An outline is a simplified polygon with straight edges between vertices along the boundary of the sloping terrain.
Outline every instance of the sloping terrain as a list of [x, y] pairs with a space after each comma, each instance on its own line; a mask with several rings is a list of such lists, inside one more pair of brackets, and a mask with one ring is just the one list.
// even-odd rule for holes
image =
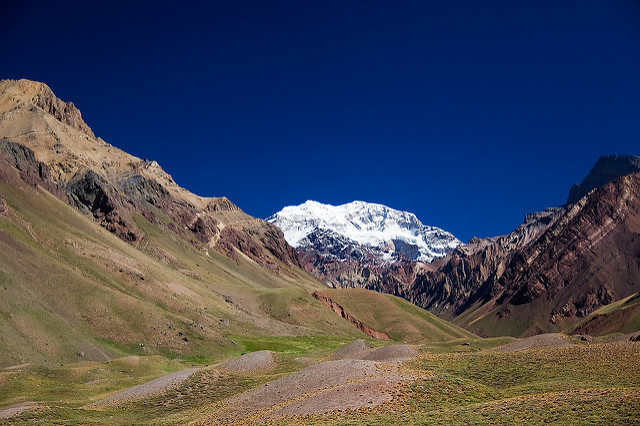
[[[134, 218], [137, 214], [165, 230], [177, 233], [204, 252], [213, 249], [236, 261], [240, 252], [259, 264], [278, 272], [279, 262], [291, 266], [300, 266], [295, 252], [285, 241], [281, 232], [275, 227], [262, 220], [250, 217], [224, 197], [212, 198], [200, 197], [178, 186], [168, 174], [164, 172], [156, 162], [136, 158], [97, 138], [82, 119], [79, 111], [71, 102], [63, 102], [55, 96], [49, 87], [41, 83], [25, 80], [1, 80], [0, 85], [0, 139], [11, 144], [17, 143], [31, 150], [37, 161], [42, 163], [47, 170], [44, 180], [66, 195], [66, 200], [81, 211], [91, 216], [104, 227], [126, 241], [137, 242], [144, 238], [144, 232]], [[5, 158], [21, 170], [20, 164], [24, 159], [19, 147], [4, 148]]]
[[[638, 341], [588, 344], [576, 338], [550, 336], [526, 340], [482, 339], [399, 298], [360, 289], [329, 289], [301, 270], [295, 252], [286, 244], [280, 231], [261, 220], [249, 217], [226, 198], [201, 198], [181, 188], [154, 163], [132, 157], [96, 138], [73, 105], [58, 100], [44, 84], [23, 81], [0, 83], [0, 376], [0, 421], [21, 424], [152, 424], [290, 422], [388, 424], [392, 422], [436, 423], [513, 422], [524, 419], [539, 422], [582, 420], [597, 422], [629, 422], [639, 417]], [[568, 243], [558, 254], [561, 264], [570, 266], [572, 241], [590, 241], [594, 256], [605, 256], [614, 247], [627, 247], [619, 259], [634, 251], [635, 178], [634, 174], [595, 191], [570, 214], [553, 210], [538, 217], [501, 245], [542, 247], [528, 257], [544, 268], [545, 235], [553, 230]], [[508, 302], [530, 286], [525, 266], [513, 282], [520, 287], [502, 286]], [[390, 337], [390, 342], [368, 338], [347, 317]], [[598, 312], [603, 315], [635, 308], [637, 299], [630, 298]], [[581, 216], [592, 225], [600, 217], [609, 227], [582, 228]], [[339, 315], [311, 293], [321, 294], [345, 314]], [[521, 260], [515, 253], [505, 265], [504, 276]], [[610, 267], [629, 272], [615, 256], [609, 257]], [[597, 278], [612, 273], [604, 268], [584, 276]], [[483, 350], [508, 342], [504, 352]], [[478, 250], [491, 246], [493, 242], [478, 241]], [[534, 294], [530, 307], [545, 296]], [[630, 245], [607, 243], [613, 237]], [[593, 229], [608, 229], [594, 236]], [[479, 251], [462, 248], [473, 256]], [[627, 289], [610, 287], [621, 294]]]
[[[640, 284], [640, 173], [624, 174], [635, 169], [639, 157], [607, 157], [600, 160], [583, 185], [589, 192], [575, 204], [527, 216], [525, 223], [508, 236], [482, 240], [476, 239], [458, 248], [448, 257], [433, 263], [430, 268], [418, 274], [410, 287], [398, 293], [407, 299], [481, 335], [494, 336], [501, 335], [524, 336], [547, 332], [558, 332], [569, 328], [598, 308], [636, 293]], [[609, 317], [609, 332], [627, 330], [635, 324], [628, 316]], [[609, 182], [596, 189], [591, 189], [589, 182], [600, 182], [601, 178]], [[614, 179], [612, 175], [616, 170], [623, 174]], [[613, 162], [616, 167], [604, 167]]]
[[363, 289], [326, 289], [317, 292], [336, 304], [359, 321], [375, 330], [384, 331], [390, 339], [397, 342], [420, 343], [450, 340], [473, 336], [472, 334], [398, 297]]
[[[508, 235], [483, 239], [475, 238], [427, 264], [419, 262], [418, 250], [407, 251], [407, 246], [400, 244], [400, 251], [390, 256], [386, 246], [375, 248], [364, 246], [353, 239], [383, 241], [379, 235], [387, 228], [370, 225], [380, 218], [384, 224], [387, 216], [344, 206], [334, 207], [308, 202], [300, 206], [286, 208], [270, 220], [282, 225], [296, 246], [305, 270], [334, 287], [347, 288], [364, 288], [396, 295], [476, 333], [485, 336], [525, 336], [566, 330], [596, 309], [637, 292], [640, 281], [640, 216], [638, 200], [640, 193], [640, 157], [626, 156], [601, 157], [583, 182], [571, 188], [568, 205], [526, 215], [524, 223]], [[637, 329], [629, 310], [608, 318], [610, 332]]]
[[12, 183], [0, 182], [0, 192], [5, 202], [4, 212], [0, 216], [0, 249], [2, 253], [0, 313], [1, 321], [0, 365], [7, 366], [27, 362], [48, 363], [78, 361], [84, 359], [104, 360], [116, 355], [128, 353], [149, 354], [154, 353], [191, 355], [209, 359], [240, 351], [225, 335], [305, 335], [328, 332], [348, 336], [360, 335], [349, 323], [335, 317], [309, 294], [323, 286], [300, 271], [281, 264], [281, 273], [277, 274], [240, 255], [237, 263], [216, 252], [207, 255], [177, 234], [168, 233], [140, 216], [133, 216], [146, 235], [134, 247], [98, 226], [95, 222], [41, 188], [35, 188], [18, 179], [15, 169]]
[[572, 334], [584, 334], [592, 336], [602, 336], [617, 333], [632, 333], [640, 330], [640, 292], [604, 306], [589, 314], [568, 330]]
[[[0, 411], [0, 419], [10, 417], [11, 424], [54, 423], [130, 424], [324, 424], [408, 424], [593, 423], [634, 423], [640, 414], [640, 372], [637, 360], [640, 342], [590, 343], [551, 335], [553, 341], [537, 336], [529, 339], [520, 339], [499, 348], [500, 340], [467, 339], [449, 343], [446, 350], [434, 353], [429, 344], [419, 352], [408, 345], [392, 345], [370, 350], [361, 341], [345, 345], [325, 360], [306, 365], [295, 362], [292, 356], [275, 355], [273, 367], [264, 373], [229, 372], [220, 365], [172, 373], [180, 364], [155, 357], [126, 358], [105, 363], [85, 363], [41, 370], [28, 366], [0, 373], [0, 391], [23, 389], [25, 398]], [[163, 387], [175, 378], [186, 375], [188, 379]], [[113, 387], [122, 388], [125, 383], [130, 387], [124, 392], [113, 392]], [[75, 385], [60, 387], [64, 382]]]
[[94, 137], [72, 104], [59, 101], [44, 84], [21, 80], [0, 82], [0, 251], [2, 255], [0, 266], [0, 366], [18, 365], [26, 362], [51, 364], [87, 360], [104, 360], [125, 354], [187, 356], [204, 361], [223, 358], [245, 351], [238, 337], [332, 335], [348, 338], [364, 336], [350, 324], [332, 314], [310, 294], [324, 286], [299, 269], [296, 253], [286, 244], [279, 230], [263, 221], [249, 217], [224, 198], [207, 199], [196, 196], [177, 186], [157, 165], [132, 157]]
[[[158, 354], [208, 363], [251, 351], [289, 349], [310, 355], [320, 347], [312, 339], [330, 348], [345, 341], [366, 336], [351, 323], [333, 313], [310, 294], [327, 288], [300, 269], [297, 256], [276, 227], [247, 215], [225, 198], [201, 198], [178, 186], [157, 164], [131, 156], [95, 137], [73, 104], [58, 100], [46, 85], [25, 80], [0, 82], [0, 251], [3, 257], [0, 266], [0, 366], [6, 367], [30, 363], [49, 365], [88, 360], [103, 361], [117, 356]], [[416, 312], [405, 312], [406, 317], [417, 316]], [[430, 336], [435, 341], [447, 334]]]
[[[499, 279], [487, 285], [483, 295], [471, 300], [468, 311], [457, 322], [485, 332], [518, 335], [536, 334], [542, 331], [561, 331], [602, 306], [636, 293], [640, 284], [640, 173], [620, 177], [594, 191], [571, 207], [536, 240], [519, 252]], [[623, 320], [618, 326], [626, 326]]]

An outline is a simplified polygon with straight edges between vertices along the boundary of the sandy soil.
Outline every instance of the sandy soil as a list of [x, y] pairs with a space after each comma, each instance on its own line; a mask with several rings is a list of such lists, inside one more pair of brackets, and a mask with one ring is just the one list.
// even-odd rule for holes
[[88, 408], [93, 408], [108, 405], [120, 404], [141, 399], [161, 393], [169, 389], [177, 386], [188, 379], [192, 375], [199, 369], [188, 369], [169, 374], [149, 382], [126, 389], [100, 400], [86, 406]]
[[271, 370], [275, 365], [273, 354], [273, 352], [267, 350], [263, 350], [246, 354], [229, 361], [227, 361], [217, 366], [220, 370], [232, 372], [240, 374], [244, 374], [265, 373]]
[[529, 349], [548, 347], [561, 347], [570, 346], [574, 344], [569, 340], [568, 336], [557, 333], [546, 333], [522, 339], [520, 339], [494, 349], [493, 350], [497, 352], [512, 352]]
[[[413, 380], [400, 366], [402, 361], [415, 355], [417, 351], [410, 345], [393, 345], [372, 349], [360, 339], [343, 346], [330, 357], [334, 359], [312, 365], [288, 376], [273, 381], [222, 402], [216, 407], [215, 412], [205, 423], [212, 424], [246, 423], [253, 424], [294, 416], [323, 413], [336, 410], [356, 409], [376, 406], [392, 400], [394, 394], [401, 386]], [[170, 374], [147, 383], [126, 389], [87, 406], [93, 408], [138, 400], [161, 393], [187, 380], [198, 369], [190, 369]], [[272, 370], [275, 365], [274, 354], [269, 351], [257, 351], [217, 365], [216, 369], [241, 374], [265, 373]], [[137, 362], [134, 357], [129, 362]]]

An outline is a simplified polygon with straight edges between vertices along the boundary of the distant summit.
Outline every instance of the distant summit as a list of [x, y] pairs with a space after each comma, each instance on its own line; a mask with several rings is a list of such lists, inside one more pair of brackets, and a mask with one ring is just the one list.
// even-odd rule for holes
[[419, 262], [427, 263], [454, 250], [461, 242], [451, 234], [441, 229], [422, 224], [414, 214], [393, 209], [383, 205], [358, 201], [338, 206], [323, 204], [313, 201], [308, 201], [301, 205], [287, 207], [266, 220], [282, 228], [286, 241], [297, 249], [301, 262], [306, 270], [332, 287], [364, 287], [381, 291], [396, 287], [403, 288], [413, 280]]
[[413, 261], [430, 262], [435, 258], [443, 256], [462, 243], [450, 233], [436, 227], [424, 225], [414, 214], [397, 210], [378, 204], [356, 201], [338, 206], [334, 206], [313, 201], [308, 201], [301, 205], [286, 207], [266, 220], [282, 228], [286, 241], [294, 247], [309, 245], [318, 235], [330, 233], [340, 238], [350, 240], [358, 244], [379, 250], [382, 255], [390, 260], [395, 252]]
[[636, 156], [623, 156], [614, 155], [610, 156], [604, 156], [600, 157], [594, 167], [581, 183], [572, 186], [569, 193], [567, 204], [574, 204], [591, 191], [608, 183], [619, 177], [640, 171], [640, 157]]

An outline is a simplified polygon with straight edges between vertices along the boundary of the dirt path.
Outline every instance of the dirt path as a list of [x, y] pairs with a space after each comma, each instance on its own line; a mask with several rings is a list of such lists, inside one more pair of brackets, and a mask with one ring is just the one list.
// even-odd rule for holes
[[88, 408], [94, 408], [104, 406], [124, 403], [141, 399], [158, 394], [175, 387], [186, 381], [189, 377], [199, 370], [194, 368], [180, 371], [172, 373], [146, 383], [125, 389], [117, 393], [95, 402], [86, 406]]
[[357, 340], [343, 346], [330, 356], [325, 359], [329, 360], [354, 359], [377, 361], [384, 361], [397, 364], [418, 354], [417, 350], [412, 345], [404, 344], [398, 344], [385, 346], [377, 348], [370, 348], [364, 340]]

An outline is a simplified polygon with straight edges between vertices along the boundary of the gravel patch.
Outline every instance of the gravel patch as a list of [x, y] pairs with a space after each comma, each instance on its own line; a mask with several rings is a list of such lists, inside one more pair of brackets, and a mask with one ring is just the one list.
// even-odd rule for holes
[[268, 350], [263, 350], [255, 352], [249, 353], [238, 357], [234, 359], [223, 363], [217, 366], [218, 369], [225, 371], [241, 374], [250, 374], [263, 373], [272, 370], [275, 365], [274, 357], [272, 352]]
[[18, 415], [34, 406], [35, 406], [36, 402], [24, 402], [22, 403], [14, 404], [0, 411], [0, 419], [9, 419]]
[[141, 399], [165, 392], [168, 389], [176, 387], [185, 381], [200, 369], [188, 369], [169, 374], [146, 383], [128, 388], [117, 393], [86, 406], [88, 408], [93, 408], [101, 406], [120, 404]]
[[390, 345], [374, 349], [365, 354], [362, 359], [375, 361], [400, 362], [418, 354], [418, 351], [413, 346], [406, 344], [400, 344], [396, 345]]
[[335, 352], [326, 359], [332, 360], [351, 359], [361, 359], [360, 357], [371, 348], [368, 345], [364, 340], [360, 339], [351, 342], [341, 347]]
[[558, 333], [546, 333], [514, 341], [503, 346], [493, 349], [496, 352], [513, 352], [522, 350], [533, 349], [548, 347], [564, 347], [573, 345], [568, 336]]
[[289, 416], [312, 414], [318, 414], [333, 410], [355, 409], [363, 407], [372, 407], [391, 400], [393, 396], [393, 391], [402, 382], [411, 378], [401, 375], [396, 366], [385, 363], [367, 360], [346, 359], [324, 362], [314, 365], [228, 400], [214, 416], [208, 420], [208, 424], [235, 423], [240, 419], [250, 424], [258, 424], [268, 419], [278, 419]]

